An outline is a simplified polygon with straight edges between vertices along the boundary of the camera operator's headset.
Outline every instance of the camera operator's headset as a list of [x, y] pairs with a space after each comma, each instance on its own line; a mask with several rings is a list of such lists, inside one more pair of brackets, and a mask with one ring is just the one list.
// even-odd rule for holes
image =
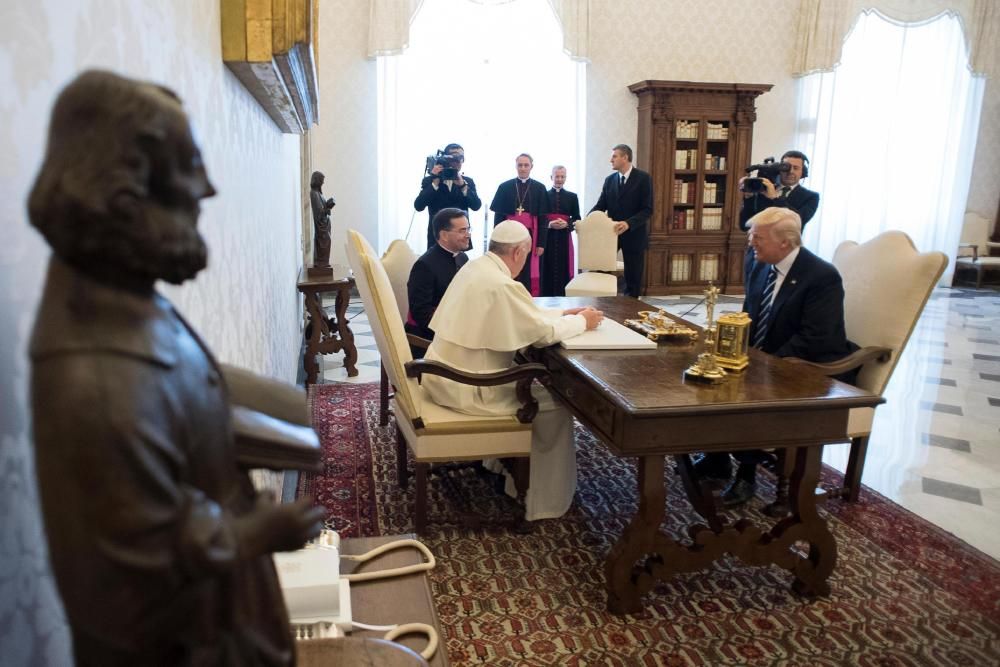
[[809, 160], [805, 154], [797, 150], [788, 150], [781, 157], [781, 162], [787, 157], [797, 158], [803, 160], [803, 169], [801, 178], [806, 178], [809, 174], [809, 170], [808, 166]]

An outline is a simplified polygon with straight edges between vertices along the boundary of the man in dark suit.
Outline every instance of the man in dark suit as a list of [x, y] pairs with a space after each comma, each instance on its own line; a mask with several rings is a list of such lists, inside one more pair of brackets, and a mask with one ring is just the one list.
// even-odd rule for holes
[[639, 297], [642, 286], [645, 252], [648, 245], [649, 226], [648, 222], [653, 210], [653, 198], [650, 174], [632, 166], [632, 150], [628, 145], [620, 144], [614, 147], [610, 161], [615, 172], [605, 180], [599, 200], [590, 211], [603, 210], [615, 223], [615, 230], [618, 235], [618, 247], [623, 251], [626, 292], [627, 296]]
[[819, 204], [819, 194], [801, 185], [800, 180], [808, 176], [808, 158], [801, 151], [791, 150], [782, 155], [781, 162], [788, 165], [788, 170], [781, 172], [780, 183], [776, 185], [768, 179], [763, 178], [764, 190], [757, 193], [743, 192], [745, 177], [740, 179], [739, 188], [743, 193], [744, 199], [740, 214], [740, 226], [743, 231], [748, 231], [748, 220], [767, 208], [776, 207], [786, 208], [796, 212], [800, 216], [802, 229], [809, 222], [816, 212]]
[[577, 194], [564, 188], [567, 172], [565, 166], [557, 165], [552, 168], [551, 177], [554, 186], [548, 191], [549, 209], [547, 226], [548, 226], [542, 272], [541, 286], [542, 296], [565, 296], [565, 286], [572, 277], [574, 260], [572, 233], [575, 227], [575, 223], [581, 219]]
[[481, 207], [481, 200], [477, 193], [476, 186], [472, 178], [464, 175], [460, 170], [464, 160], [464, 149], [460, 144], [453, 143], [446, 146], [442, 151], [453, 159], [453, 164], [460, 165], [456, 168], [447, 169], [441, 164], [435, 164], [428, 175], [421, 181], [421, 190], [414, 202], [415, 209], [419, 212], [427, 208], [429, 213], [427, 233], [427, 247], [432, 250], [437, 244], [433, 228], [433, 219], [439, 211], [445, 208], [457, 208], [462, 210], [467, 218], [469, 210], [478, 211]]
[[[458, 208], [445, 208], [437, 213], [432, 222], [436, 243], [419, 258], [412, 267], [407, 284], [409, 311], [405, 328], [407, 332], [429, 340], [433, 339], [434, 333], [429, 327], [430, 320], [456, 273], [469, 260], [463, 249], [468, 247], [470, 236], [470, 226], [466, 214]], [[414, 358], [423, 358], [424, 349], [411, 346]]]
[[[743, 309], [752, 318], [750, 344], [767, 353], [782, 357], [796, 357], [813, 362], [830, 362], [846, 356], [856, 347], [847, 340], [844, 319], [844, 291], [841, 277], [836, 268], [801, 246], [801, 224], [798, 214], [788, 208], [772, 207], [750, 219], [749, 242], [755, 257], [747, 272], [746, 291]], [[759, 451], [744, 451], [733, 454], [739, 463], [736, 476], [723, 493], [722, 500], [727, 507], [747, 502], [754, 495], [756, 468], [765, 455]], [[731, 472], [730, 455], [725, 453], [710, 453], [695, 464], [695, 470], [701, 476], [718, 479], [729, 479]]]

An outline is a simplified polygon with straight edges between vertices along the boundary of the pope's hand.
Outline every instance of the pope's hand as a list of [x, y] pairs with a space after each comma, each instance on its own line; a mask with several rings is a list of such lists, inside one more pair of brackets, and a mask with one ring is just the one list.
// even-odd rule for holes
[[596, 329], [601, 323], [604, 317], [603, 312], [590, 307], [588, 307], [578, 313], [586, 319], [586, 329], [591, 330]]

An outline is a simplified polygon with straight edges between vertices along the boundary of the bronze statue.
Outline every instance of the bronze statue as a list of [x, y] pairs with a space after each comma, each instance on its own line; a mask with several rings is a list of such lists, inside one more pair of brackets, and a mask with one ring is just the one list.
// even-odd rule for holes
[[314, 225], [313, 262], [313, 267], [317, 269], [326, 269], [330, 267], [329, 260], [331, 244], [331, 220], [330, 215], [335, 203], [334, 198], [324, 199], [322, 192], [322, 187], [325, 181], [324, 173], [317, 171], [312, 173], [310, 185], [310, 199]]
[[154, 290], [157, 279], [180, 285], [206, 266], [206, 246], [196, 227], [200, 200], [214, 194], [178, 96], [164, 87], [92, 70], [75, 79], [59, 95], [52, 114], [45, 159], [28, 201], [30, 219], [53, 249], [30, 347], [32, 398], [38, 480], [52, 566], [71, 628], [77, 665], [293, 665], [293, 644], [270, 552], [297, 548], [319, 531], [323, 512], [307, 501], [281, 505], [257, 495], [235, 456], [229, 390], [210, 351], [168, 301]]

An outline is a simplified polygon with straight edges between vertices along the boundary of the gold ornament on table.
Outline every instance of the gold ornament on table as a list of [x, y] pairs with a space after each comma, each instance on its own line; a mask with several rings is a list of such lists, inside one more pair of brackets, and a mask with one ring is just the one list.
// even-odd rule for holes
[[699, 354], [696, 362], [683, 372], [685, 379], [701, 382], [714, 384], [724, 381], [727, 372], [717, 363], [715, 355], [715, 343], [716, 327], [714, 321], [714, 309], [720, 289], [710, 282], [705, 292], [707, 313], [706, 320], [706, 326], [704, 330], [704, 351]]
[[752, 321], [745, 312], [723, 314], [718, 318], [716, 326], [715, 359], [718, 365], [730, 371], [742, 371], [749, 363], [748, 353], [749, 343], [749, 329]]
[[644, 335], [651, 340], [659, 341], [673, 337], [686, 337], [693, 341], [699, 337], [696, 330], [670, 319], [662, 308], [657, 311], [639, 311], [640, 319], [625, 319], [624, 324], [628, 327]]

